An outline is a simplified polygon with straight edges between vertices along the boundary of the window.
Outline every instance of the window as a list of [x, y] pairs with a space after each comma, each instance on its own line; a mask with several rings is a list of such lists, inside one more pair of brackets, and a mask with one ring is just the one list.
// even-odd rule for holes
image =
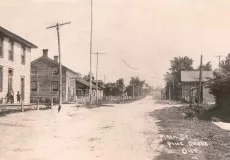
[[14, 44], [11, 40], [9, 43], [9, 58], [8, 56], [9, 60], [13, 61], [14, 59]]
[[4, 38], [2, 37], [0, 37], [0, 57], [3, 57], [4, 47]]
[[3, 90], [3, 69], [4, 68], [0, 67], [0, 92], [4, 91]]
[[37, 91], [37, 81], [32, 81], [31, 84], [31, 91]]
[[58, 91], [58, 82], [57, 81], [53, 81], [52, 84], [52, 91], [55, 91], [53, 92]]
[[22, 51], [21, 60], [21, 64], [25, 65], [25, 62], [26, 58], [25, 60], [26, 53], [26, 49], [23, 45], [22, 47]]
[[52, 76], [57, 76], [59, 74], [59, 70], [58, 67], [53, 67], [52, 70]]
[[36, 67], [32, 67], [31, 70], [31, 74], [32, 76], [36, 76], [37, 74], [37, 68]]

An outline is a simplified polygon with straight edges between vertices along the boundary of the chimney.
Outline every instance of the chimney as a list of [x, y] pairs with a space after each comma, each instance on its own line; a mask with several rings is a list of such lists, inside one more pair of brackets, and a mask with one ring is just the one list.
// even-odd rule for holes
[[58, 56], [54, 56], [54, 61], [58, 63]]
[[43, 49], [43, 55], [44, 57], [48, 57], [48, 49]]

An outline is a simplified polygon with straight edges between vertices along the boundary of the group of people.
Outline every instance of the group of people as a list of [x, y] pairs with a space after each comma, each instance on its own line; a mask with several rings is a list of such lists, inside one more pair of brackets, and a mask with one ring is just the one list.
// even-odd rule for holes
[[[7, 93], [6, 97], [7, 101], [7, 103], [12, 102], [10, 103], [14, 103], [14, 92], [12, 89]], [[18, 90], [17, 95], [17, 103], [20, 103], [21, 101], [21, 96]]]

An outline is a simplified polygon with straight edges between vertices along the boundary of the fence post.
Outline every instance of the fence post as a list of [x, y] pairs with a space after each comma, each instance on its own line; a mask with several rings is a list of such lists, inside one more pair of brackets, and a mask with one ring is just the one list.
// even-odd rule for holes
[[53, 107], [53, 97], [51, 97], [51, 110]]
[[37, 110], [39, 110], [39, 97], [37, 100]]

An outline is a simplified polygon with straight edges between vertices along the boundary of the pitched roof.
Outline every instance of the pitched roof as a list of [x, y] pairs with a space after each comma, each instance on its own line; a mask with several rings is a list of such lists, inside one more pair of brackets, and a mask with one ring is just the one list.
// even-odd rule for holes
[[[90, 82], [87, 81], [82, 79], [76, 78], [76, 82], [77, 81], [82, 84], [88, 87], [90, 87]], [[92, 84], [92, 88], [95, 89], [97, 88], [96, 85]], [[98, 89], [101, 89], [99, 86]]]
[[[200, 72], [198, 71], [181, 71], [181, 81], [184, 82], [198, 82], [199, 80], [199, 76]], [[207, 78], [212, 78], [213, 76], [213, 75], [212, 71], [202, 71], [202, 81], [207, 81]]]
[[37, 48], [37, 46], [28, 41], [21, 37], [15, 34], [0, 26], [0, 33], [1, 33], [6, 36], [13, 39], [13, 40], [17, 41], [22, 44], [26, 45], [28, 47], [33, 48]]
[[[41, 57], [31, 62], [31, 64], [33, 64], [37, 63], [37, 62], [42, 60], [45, 59], [49, 61], [54, 64], [58, 65], [59, 63], [52, 59], [48, 57], [42, 56]], [[66, 67], [67, 66], [62, 65], [62, 69], [63, 68], [75, 74], [81, 74], [74, 71], [73, 70]]]

